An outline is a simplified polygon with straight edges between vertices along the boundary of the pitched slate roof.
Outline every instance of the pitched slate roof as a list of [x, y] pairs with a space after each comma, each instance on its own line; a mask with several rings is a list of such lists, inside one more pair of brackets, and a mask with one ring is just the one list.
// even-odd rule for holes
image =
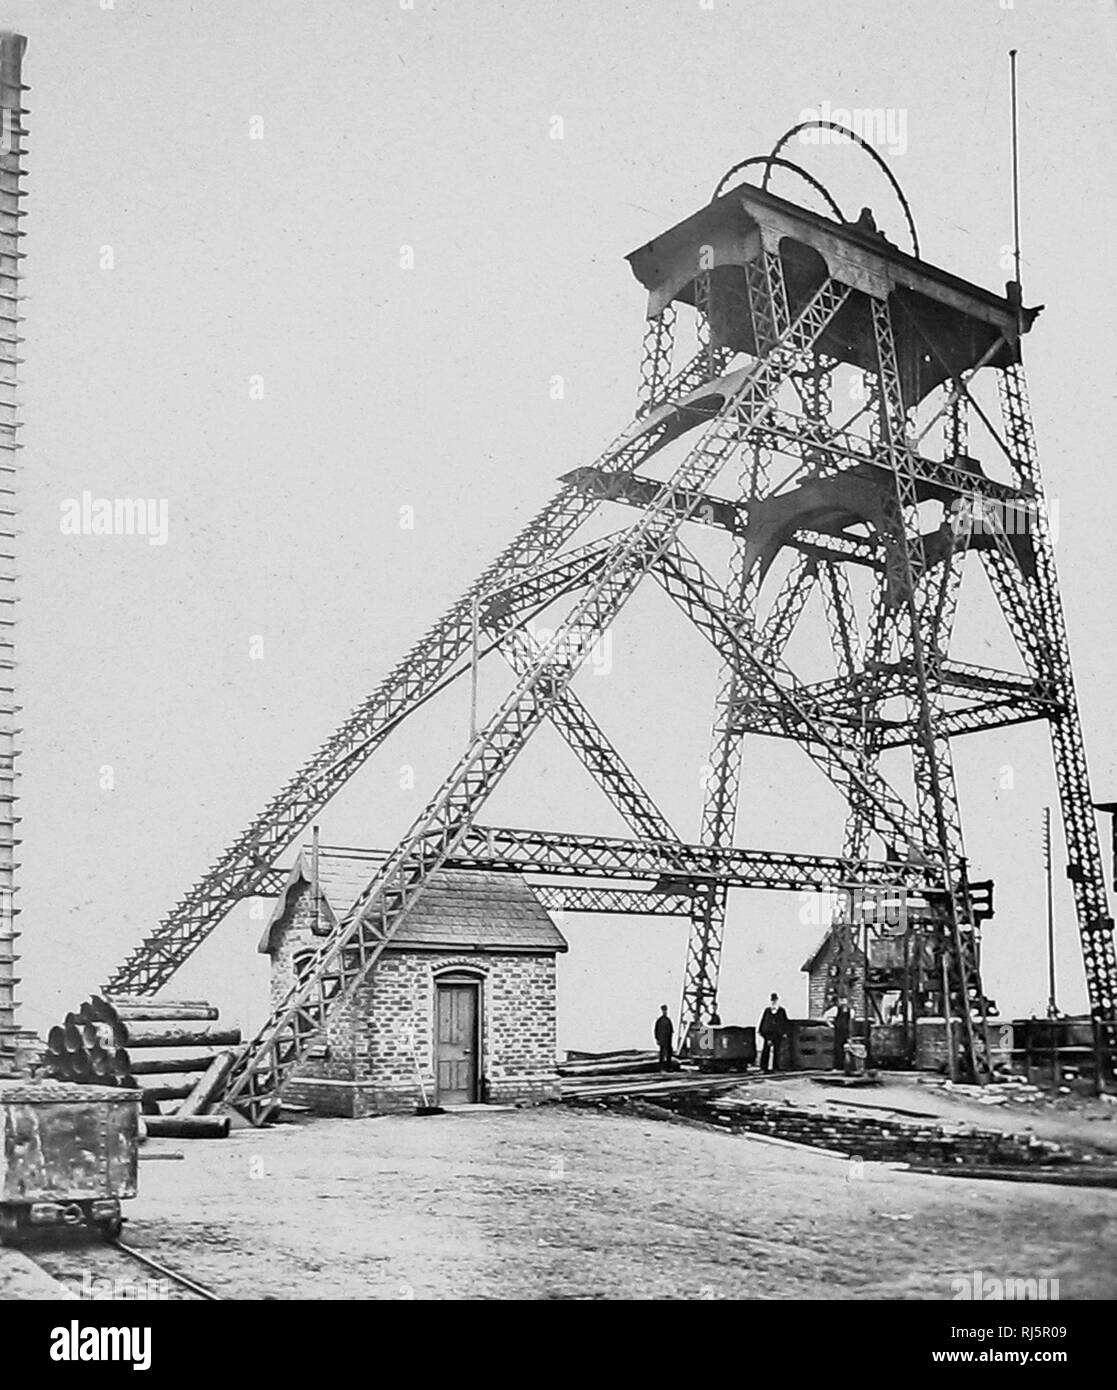
[[[392, 939], [392, 948], [446, 948], [456, 950], [493, 950], [537, 952], [563, 952], [568, 949], [565, 939], [520, 875], [455, 869], [434, 873], [424, 893]], [[326, 915], [339, 922], [387, 855], [379, 851], [320, 846], [318, 854], [319, 883]], [[272, 953], [276, 931], [288, 912], [293, 896], [301, 885], [311, 883], [312, 850], [304, 846], [277, 901], [258, 948], [263, 955]]]
[[[832, 928], [827, 928], [822, 938], [811, 954], [804, 962], [800, 969], [802, 973], [808, 973], [812, 971], [819, 957], [830, 944], [832, 935]], [[859, 964], [864, 961], [864, 953], [862, 949], [855, 945], [853, 954], [855, 962]]]

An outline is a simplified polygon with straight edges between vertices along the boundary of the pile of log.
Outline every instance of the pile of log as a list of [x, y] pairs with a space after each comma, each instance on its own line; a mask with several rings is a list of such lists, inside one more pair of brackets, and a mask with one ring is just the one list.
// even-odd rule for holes
[[561, 1082], [561, 1100], [576, 1103], [600, 1101], [605, 1102], [637, 1097], [650, 1098], [678, 1094], [704, 1095], [741, 1086], [741, 1078], [730, 1076], [717, 1077], [691, 1070], [684, 1070], [677, 1072], [652, 1075], [644, 1073], [583, 1079], [563, 1078]]
[[624, 1076], [646, 1074], [659, 1071], [658, 1053], [634, 1050], [625, 1050], [597, 1054], [568, 1052], [566, 1061], [559, 1064], [557, 1069], [559, 1076], [575, 1079]]
[[240, 1030], [218, 1027], [219, 1010], [205, 1001], [159, 1001], [129, 996], [92, 997], [50, 1032], [42, 1069], [53, 1079], [140, 1089], [145, 1128], [151, 1137], [225, 1137], [229, 1131], [229, 1116], [209, 1113], [215, 1105], [241, 1042]]

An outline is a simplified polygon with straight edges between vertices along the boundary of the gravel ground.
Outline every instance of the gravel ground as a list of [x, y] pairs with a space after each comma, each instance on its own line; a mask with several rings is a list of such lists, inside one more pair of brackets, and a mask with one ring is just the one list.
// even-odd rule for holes
[[952, 1279], [980, 1270], [996, 1277], [1058, 1277], [1062, 1299], [1117, 1298], [1117, 1192], [927, 1177], [655, 1119], [557, 1107], [528, 1110], [481, 1108], [429, 1117], [305, 1121], [262, 1130], [238, 1129], [224, 1142], [151, 1141], [148, 1153], [180, 1148], [185, 1160], [141, 1164], [141, 1196], [128, 1205], [127, 1241], [229, 1298], [883, 1298], [950, 1299]]
[[21, 1251], [0, 1247], [0, 1302], [53, 1300], [59, 1297], [74, 1297], [68, 1294], [61, 1294], [57, 1284], [40, 1266]]

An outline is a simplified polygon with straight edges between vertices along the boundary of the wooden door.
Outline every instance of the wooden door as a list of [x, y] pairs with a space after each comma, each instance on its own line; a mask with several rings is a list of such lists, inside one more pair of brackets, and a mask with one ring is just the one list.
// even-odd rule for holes
[[474, 1103], [477, 1097], [478, 1057], [478, 988], [475, 983], [441, 983], [437, 989], [436, 1026], [436, 1069], [438, 1092], [437, 1103], [444, 1106]]

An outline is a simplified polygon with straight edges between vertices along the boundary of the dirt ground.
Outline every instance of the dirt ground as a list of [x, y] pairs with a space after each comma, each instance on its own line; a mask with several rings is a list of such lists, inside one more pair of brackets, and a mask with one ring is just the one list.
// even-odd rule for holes
[[437, 1116], [299, 1121], [262, 1130], [238, 1129], [224, 1142], [151, 1141], [146, 1152], [182, 1151], [184, 1160], [141, 1163], [141, 1195], [129, 1204], [126, 1240], [231, 1299], [531, 1298], [881, 1298], [950, 1299], [958, 1277], [1059, 1278], [1062, 1299], [1117, 1298], [1117, 1192], [924, 1176], [655, 1119], [562, 1107], [516, 1110], [481, 1107]]
[[53, 1300], [59, 1297], [75, 1297], [71, 1294], [60, 1294], [58, 1284], [23, 1252], [0, 1247], [0, 1302]]

